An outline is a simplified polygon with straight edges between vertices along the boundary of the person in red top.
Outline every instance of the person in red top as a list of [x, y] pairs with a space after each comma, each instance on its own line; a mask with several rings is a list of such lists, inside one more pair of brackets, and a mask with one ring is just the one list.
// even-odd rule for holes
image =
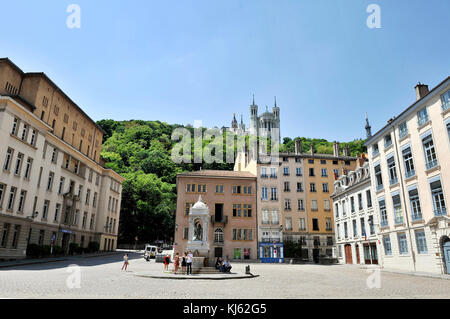
[[168, 254], [166, 254], [166, 256], [164, 258], [164, 271], [168, 271], [168, 267], [170, 262], [170, 258]]

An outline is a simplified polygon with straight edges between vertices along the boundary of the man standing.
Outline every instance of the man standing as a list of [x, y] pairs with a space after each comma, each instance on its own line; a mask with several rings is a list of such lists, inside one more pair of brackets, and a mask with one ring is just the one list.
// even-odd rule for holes
[[191, 274], [192, 276], [192, 266], [193, 256], [191, 251], [189, 249], [186, 262], [187, 270], [187, 275]]

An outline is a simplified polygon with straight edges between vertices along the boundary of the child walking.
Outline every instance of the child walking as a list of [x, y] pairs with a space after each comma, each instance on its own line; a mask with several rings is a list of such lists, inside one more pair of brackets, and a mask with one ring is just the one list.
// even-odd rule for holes
[[127, 254], [123, 257], [124, 261], [124, 262], [121, 270], [125, 270], [126, 272], [127, 268], [127, 267], [129, 263], [128, 258], [128, 254]]

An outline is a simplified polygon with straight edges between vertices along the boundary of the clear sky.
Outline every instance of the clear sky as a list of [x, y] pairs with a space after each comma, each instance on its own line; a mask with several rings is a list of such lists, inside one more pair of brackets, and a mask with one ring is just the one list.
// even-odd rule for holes
[[[171, 123], [188, 124], [200, 119], [206, 127], [230, 125], [233, 113], [242, 114], [248, 126], [250, 105], [253, 93], [261, 111], [272, 106], [275, 95], [281, 110], [281, 136], [302, 136], [344, 141], [365, 137], [363, 113], [368, 112], [373, 132], [379, 130], [389, 118], [399, 113], [415, 101], [414, 87], [419, 80], [433, 88], [450, 74], [450, 0], [281, 0], [152, 0], [108, 1], [96, 0], [46, 1], [2, 1], [0, 57], [8, 57], [26, 72], [44, 72], [95, 120], [110, 118], [118, 120], [136, 119], [165, 121]], [[81, 9], [81, 29], [69, 29], [66, 24], [68, 4], [77, 3]], [[381, 7], [381, 29], [369, 29], [365, 23], [369, 15], [365, 9], [373, 2]]]

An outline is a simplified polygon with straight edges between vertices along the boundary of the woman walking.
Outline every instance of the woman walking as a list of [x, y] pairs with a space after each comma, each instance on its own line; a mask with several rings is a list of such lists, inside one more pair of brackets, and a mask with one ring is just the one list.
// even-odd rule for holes
[[179, 259], [179, 253], [177, 252], [174, 259], [174, 274], [176, 274], [179, 268], [180, 260], [179, 261], [180, 257]]
[[124, 262], [121, 270], [125, 270], [126, 272], [127, 268], [127, 267], [129, 263], [128, 258], [128, 254], [127, 254], [123, 257], [124, 261]]
[[186, 269], [187, 263], [186, 264], [187, 259], [186, 252], [184, 252], [182, 258], [181, 267], [182, 265], [182, 273], [184, 274], [186, 273]]

